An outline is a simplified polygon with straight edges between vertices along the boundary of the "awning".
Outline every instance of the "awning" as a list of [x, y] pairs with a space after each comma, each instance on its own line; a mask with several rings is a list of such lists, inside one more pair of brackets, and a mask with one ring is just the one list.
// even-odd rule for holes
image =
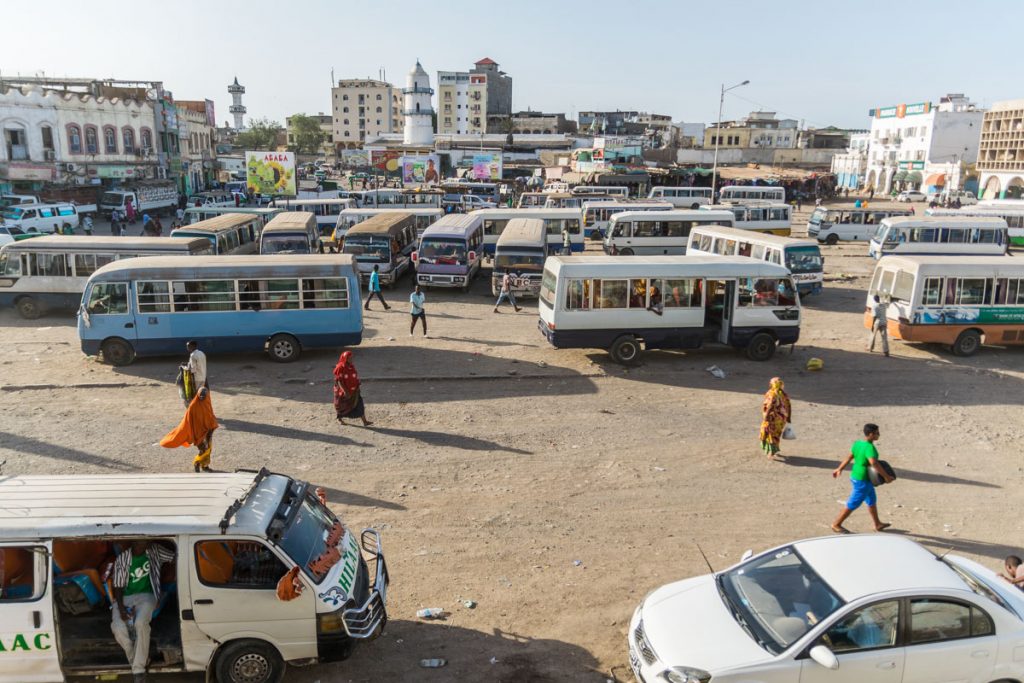
[[904, 170], [900, 170], [894, 175], [893, 180], [897, 182], [902, 182], [907, 180], [908, 172]]
[[946, 178], [945, 174], [940, 173], [934, 174], [928, 176], [926, 180], [926, 185], [931, 186], [944, 186], [945, 184]]
[[920, 183], [922, 180], [922, 174], [918, 171], [912, 171], [908, 173], [906, 178], [907, 182], [916, 183]]

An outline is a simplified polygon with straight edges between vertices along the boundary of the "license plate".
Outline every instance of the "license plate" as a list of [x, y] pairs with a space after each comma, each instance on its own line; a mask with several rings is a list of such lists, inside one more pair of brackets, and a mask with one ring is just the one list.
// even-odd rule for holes
[[637, 680], [641, 683], [644, 681], [643, 677], [640, 671], [640, 662], [637, 654], [631, 646], [629, 649], [629, 658], [630, 666]]

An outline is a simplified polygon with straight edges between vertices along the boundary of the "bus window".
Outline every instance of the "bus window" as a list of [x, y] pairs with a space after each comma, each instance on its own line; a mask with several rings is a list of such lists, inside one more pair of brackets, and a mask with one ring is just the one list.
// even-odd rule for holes
[[701, 306], [701, 280], [682, 279], [684, 280], [656, 280], [654, 284], [660, 288], [662, 304], [664, 308], [693, 308]]
[[933, 306], [940, 305], [941, 301], [942, 287], [942, 278], [926, 278], [924, 284], [922, 299], [922, 304], [928, 306]]
[[737, 255], [741, 256], [750, 257], [752, 252], [752, 247], [751, 243], [747, 242], [740, 242], [737, 252]]
[[89, 314], [124, 314], [128, 312], [127, 295], [127, 283], [102, 283], [94, 285], [91, 291], [88, 307]]
[[327, 278], [323, 279], [302, 279], [303, 299], [303, 308], [348, 308], [349, 304], [348, 293], [348, 281], [343, 278]]
[[692, 223], [681, 221], [668, 221], [664, 223], [665, 229], [664, 231], [666, 236], [671, 237], [684, 237], [689, 234]]
[[137, 301], [139, 313], [161, 313], [170, 312], [171, 308], [170, 303], [170, 294], [167, 282], [159, 281], [141, 281], [137, 283]]
[[739, 296], [738, 301], [740, 306], [794, 306], [796, 302], [792, 286], [787, 280], [771, 278], [756, 279], [752, 278], [739, 278]]
[[483, 224], [484, 228], [484, 235], [501, 235], [508, 220], [484, 220]]
[[661, 221], [645, 220], [641, 220], [634, 223], [634, 228], [633, 237], [658, 237], [662, 236]]
[[29, 271], [30, 275], [39, 276], [58, 276], [62, 277], [67, 276], [67, 266], [64, 254], [52, 254], [38, 253], [36, 254], [29, 254]]
[[590, 308], [590, 294], [592, 287], [592, 280], [570, 279], [567, 284], [566, 308], [570, 310], [586, 310]]
[[628, 280], [600, 280], [599, 308], [603, 309], [612, 308], [627, 308], [628, 300]]
[[789, 210], [786, 208], [771, 208], [770, 211], [770, 220], [775, 221], [780, 221], [789, 220]]
[[947, 278], [946, 305], [981, 305], [986, 303], [986, 288], [987, 280], [982, 278]]
[[624, 221], [620, 222], [616, 221], [615, 227], [612, 231], [612, 237], [623, 237], [630, 236], [632, 226], [630, 222]]
[[914, 282], [914, 276], [906, 271], [900, 270], [896, 274], [891, 295], [891, 299], [907, 302], [911, 301]]
[[176, 281], [172, 283], [173, 299], [175, 312], [202, 312], [235, 310], [235, 283], [231, 280], [225, 280], [217, 281]]
[[855, 212], [849, 215], [849, 221], [845, 220], [842, 222], [848, 222], [854, 224], [862, 224], [864, 221], [864, 214], [860, 212]]
[[74, 254], [74, 271], [76, 277], [84, 277], [89, 275], [96, 270], [95, 255], [91, 254]]
[[781, 253], [779, 250], [766, 248], [767, 261], [771, 263], [777, 264], [781, 264]]
[[765, 247], [762, 245], [753, 245], [752, 250], [750, 256], [755, 259], [760, 260], [764, 260], [765, 254]]

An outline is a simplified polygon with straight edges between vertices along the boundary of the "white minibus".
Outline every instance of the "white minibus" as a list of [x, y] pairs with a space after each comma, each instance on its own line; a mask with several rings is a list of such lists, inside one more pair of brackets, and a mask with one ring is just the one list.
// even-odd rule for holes
[[53, 233], [59, 233], [68, 231], [79, 226], [80, 220], [76, 205], [70, 203], [52, 204], [37, 204], [19, 204], [6, 207], [0, 213], [0, 217], [6, 226], [20, 227], [24, 232]]
[[283, 212], [283, 208], [257, 207], [241, 206], [237, 207], [233, 206], [220, 207], [216, 206], [198, 207], [193, 206], [185, 209], [184, 225], [191, 225], [223, 214], [237, 214], [260, 216], [264, 225], [274, 217]]
[[751, 360], [769, 360], [779, 344], [795, 344], [799, 337], [801, 315], [799, 297], [786, 267], [741, 257], [688, 256], [639, 256], [627, 259], [610, 256], [551, 256], [546, 261], [540, 296], [540, 331], [555, 348], [606, 348], [614, 360], [624, 364], [636, 362], [643, 349], [692, 349], [711, 341], [743, 349]]
[[259, 215], [230, 213], [221, 215], [180, 228], [173, 230], [170, 237], [202, 237], [210, 241], [216, 255], [239, 254], [256, 254], [259, 250], [260, 233], [263, 227], [263, 217]]
[[926, 210], [925, 215], [932, 217], [961, 217], [965, 216], [976, 217], [993, 217], [1002, 218], [1007, 224], [1010, 244], [1018, 246], [1024, 245], [1024, 206], [1012, 207], [1001, 207], [993, 205], [976, 205], [969, 207], [964, 207], [960, 209], [947, 209], [935, 208]]
[[338, 217], [331, 242], [334, 247], [340, 249], [347, 233], [354, 226], [377, 215], [399, 212], [413, 216], [417, 236], [421, 236], [425, 229], [445, 215], [443, 209], [431, 207], [421, 208], [345, 208]]
[[704, 205], [713, 203], [712, 189], [708, 187], [684, 187], [658, 186], [651, 189], [647, 199], [655, 201], [666, 201], [678, 207], [697, 209]]
[[459, 287], [467, 292], [481, 267], [483, 256], [483, 227], [480, 218], [467, 214], [448, 214], [425, 229], [420, 237], [417, 249], [412, 255], [416, 270], [416, 283], [423, 286], [446, 287]]
[[608, 200], [593, 202], [588, 200], [582, 204], [583, 230], [585, 237], [602, 240], [607, 231], [611, 216], [624, 211], [665, 211], [675, 209], [673, 205], [667, 202]]
[[835, 208], [817, 207], [812, 213], [807, 224], [808, 237], [816, 238], [818, 242], [834, 246], [840, 241], [870, 241], [881, 221], [888, 217], [913, 216], [913, 209]]
[[316, 253], [321, 250], [320, 237], [316, 222], [316, 217], [311, 212], [286, 212], [274, 217], [263, 229], [260, 236], [259, 254], [309, 254]]
[[705, 225], [733, 225], [733, 213], [729, 211], [711, 211], [686, 209], [665, 211], [627, 211], [611, 216], [608, 233], [604, 240], [604, 250], [606, 254], [629, 256], [636, 254], [645, 255], [656, 255], [685, 254], [692, 228]]
[[704, 210], [730, 210], [734, 215], [733, 226], [739, 229], [769, 233], [782, 236], [787, 236], [791, 234], [791, 206], [787, 204], [762, 202], [763, 203], [749, 204], [730, 203], [700, 207]]
[[543, 208], [551, 195], [550, 193], [540, 192], [523, 192], [519, 197], [515, 208]]
[[570, 192], [572, 195], [582, 197], [610, 197], [621, 200], [629, 198], [629, 188], [624, 186], [594, 186], [580, 185], [572, 188]]
[[778, 186], [753, 186], [731, 185], [721, 188], [719, 195], [720, 201], [725, 202], [729, 201], [742, 202], [750, 201], [785, 202], [785, 188]]
[[332, 234], [336, 226], [339, 216], [343, 210], [356, 207], [356, 203], [353, 199], [325, 198], [276, 199], [271, 202], [270, 207], [282, 208], [287, 211], [300, 211], [313, 213], [316, 217], [317, 226], [321, 236], [328, 237]]
[[501, 290], [502, 281], [506, 273], [511, 274], [513, 294], [517, 296], [537, 296], [539, 293], [544, 265], [549, 248], [547, 242], [544, 221], [533, 218], [516, 218], [510, 220], [498, 239], [494, 256], [491, 282], [493, 295], [498, 296]]
[[376, 265], [379, 269], [380, 283], [393, 288], [403, 273], [412, 268], [412, 254], [416, 248], [416, 234], [414, 217], [407, 212], [401, 211], [379, 214], [355, 226], [346, 234], [342, 253], [354, 255], [361, 279], [368, 282], [370, 274]]
[[870, 242], [868, 252], [871, 257], [877, 259], [889, 254], [1001, 255], [1007, 253], [1009, 242], [1007, 224], [1003, 219], [994, 217], [904, 217], [883, 219]]
[[576, 209], [533, 208], [529, 209], [509, 209], [495, 208], [471, 211], [469, 215], [482, 218], [484, 233], [484, 247], [487, 254], [493, 256], [497, 242], [509, 221], [518, 218], [536, 218], [544, 221], [549, 253], [560, 252], [563, 246], [563, 230], [568, 229], [570, 236], [570, 244], [572, 252], [583, 252], [584, 244], [581, 212]]
[[818, 244], [815, 240], [786, 237], [726, 227], [700, 227], [693, 230], [690, 237], [690, 245], [686, 253], [696, 255], [744, 256], [784, 266], [788, 268], [801, 295], [820, 293], [823, 285], [823, 273], [824, 261]]

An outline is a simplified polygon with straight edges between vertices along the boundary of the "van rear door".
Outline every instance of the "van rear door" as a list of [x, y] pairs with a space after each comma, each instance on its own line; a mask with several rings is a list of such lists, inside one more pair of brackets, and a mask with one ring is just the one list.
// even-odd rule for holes
[[0, 543], [0, 683], [59, 683], [65, 679], [60, 669], [54, 622], [51, 550], [51, 541]]

